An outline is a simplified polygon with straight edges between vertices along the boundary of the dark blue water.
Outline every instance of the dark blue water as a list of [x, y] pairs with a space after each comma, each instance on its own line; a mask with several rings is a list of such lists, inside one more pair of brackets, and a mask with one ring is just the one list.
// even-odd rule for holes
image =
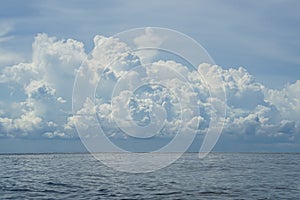
[[184, 154], [182, 159], [168, 167], [152, 173], [142, 174], [132, 174], [115, 171], [103, 165], [88, 154], [53, 154], [19, 155], [0, 155], [1, 162], [0, 167], [0, 199], [123, 199], [244, 199], [300, 199], [300, 154], [276, 154], [214, 153], [202, 160], [198, 159], [197, 154]]

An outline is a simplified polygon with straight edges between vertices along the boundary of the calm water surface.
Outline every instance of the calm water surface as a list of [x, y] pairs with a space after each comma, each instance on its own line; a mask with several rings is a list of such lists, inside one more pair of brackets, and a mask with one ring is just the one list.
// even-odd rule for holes
[[199, 161], [197, 154], [188, 153], [175, 163], [168, 167], [152, 173], [142, 174], [132, 174], [115, 171], [103, 165], [88, 154], [45, 154], [23, 155], [0, 155], [0, 199], [123, 199], [223, 199], [300, 199], [300, 154], [271, 154], [239, 153], [214, 153]]

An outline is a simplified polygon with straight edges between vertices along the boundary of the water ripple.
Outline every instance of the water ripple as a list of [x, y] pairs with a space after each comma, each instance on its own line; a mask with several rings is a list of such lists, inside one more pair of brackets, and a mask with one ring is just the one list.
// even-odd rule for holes
[[1, 162], [0, 169], [0, 199], [223, 199], [298, 199], [300, 195], [300, 154], [229, 154], [215, 153], [202, 160], [198, 159], [197, 154], [185, 154], [182, 158], [172, 165], [156, 172], [145, 174], [130, 174], [115, 171], [104, 166], [95, 160], [88, 154], [60, 154], [0, 155]]

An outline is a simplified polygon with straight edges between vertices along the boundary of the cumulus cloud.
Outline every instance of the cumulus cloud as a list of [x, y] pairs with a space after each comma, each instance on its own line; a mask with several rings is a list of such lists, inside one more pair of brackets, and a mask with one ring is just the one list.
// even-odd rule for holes
[[42, 120], [41, 118], [35, 115], [34, 111], [27, 111], [27, 112], [21, 115], [20, 117], [16, 118], [8, 118], [6, 117], [2, 118], [1, 116], [0, 121], [3, 125], [4, 124], [5, 129], [2, 128], [1, 131], [6, 131], [8, 135], [11, 135], [15, 133], [16, 132], [20, 133], [20, 136], [27, 136], [28, 134], [28, 132], [30, 132], [39, 128], [40, 125]]
[[[244, 69], [240, 68], [236, 70], [232, 69], [226, 70], [222, 70], [223, 72], [224, 82], [228, 99], [227, 103], [228, 107], [228, 114], [226, 126], [224, 132], [232, 135], [246, 137], [244, 138], [250, 137], [255, 138], [259, 141], [260, 137], [275, 138], [281, 138], [282, 142], [292, 140], [299, 137], [299, 128], [300, 122], [298, 116], [300, 116], [291, 110], [293, 109], [297, 109], [299, 102], [296, 96], [299, 89], [298, 81], [294, 84], [288, 85], [281, 90], [272, 90], [267, 88], [261, 84], [256, 82], [255, 79]], [[290, 102], [284, 101], [288, 99], [289, 98]]]
[[159, 48], [166, 38], [162, 37], [154, 32], [152, 28], [148, 27], [149, 28], [145, 28], [144, 34], [143, 34], [139, 36], [134, 39], [134, 42], [138, 49], [140, 49], [141, 50], [137, 51], [137, 54], [141, 60], [142, 63], [147, 63], [151, 62], [152, 58], [157, 54], [157, 51], [153, 49], [145, 49], [143, 48], [151, 46], [153, 48]]
[[300, 114], [299, 116], [300, 110], [300, 80], [299, 80], [292, 84], [288, 84], [281, 90], [268, 90], [266, 96], [266, 100], [273, 103], [279, 110], [283, 118], [284, 118], [288, 120], [299, 122], [300, 120]]
[[49, 37], [45, 34], [40, 34], [36, 36], [33, 46], [32, 61], [2, 68], [0, 75], [0, 86], [3, 92], [0, 98], [2, 110], [0, 118], [1, 122], [0, 127], [2, 136], [21, 137], [25, 135], [35, 137], [67, 137], [76, 135], [73, 130], [69, 132], [63, 132], [63, 125], [71, 110], [71, 97], [75, 71], [86, 56], [84, 52], [83, 44], [77, 41], [71, 39], [65, 40], [58, 40], [53, 37]]
[[[130, 49], [126, 44], [115, 38], [100, 36], [94, 38], [95, 47], [89, 55], [85, 54], [83, 43], [71, 39], [61, 40], [40, 33], [35, 39], [33, 46], [32, 61], [2, 68], [0, 75], [0, 86], [4, 91], [0, 101], [0, 133], [2, 137], [25, 137], [68, 138], [77, 137], [74, 124], [83, 127], [100, 123], [103, 130], [110, 137], [129, 137], [121, 130], [135, 131], [137, 136], [143, 133], [147, 136], [148, 132], [143, 132], [143, 127], [152, 127], [150, 131], [156, 128], [150, 124], [154, 122], [163, 126], [154, 137], [173, 137], [179, 130], [189, 134], [204, 134], [207, 130], [214, 111], [212, 104], [219, 101], [211, 98], [209, 88], [198, 74], [202, 71], [206, 80], [213, 80], [215, 76], [220, 75], [226, 92], [227, 100], [226, 105], [227, 113], [223, 133], [231, 137], [253, 140], [263, 140], [270, 137], [276, 141], [298, 141], [300, 133], [300, 81], [287, 85], [281, 90], [270, 89], [256, 81], [254, 77], [243, 68], [225, 70], [216, 65], [201, 64], [196, 71], [189, 68], [183, 64], [170, 60], [154, 60], [145, 62], [143, 55], [129, 51]], [[71, 116], [71, 101], [73, 84], [76, 73], [81, 77], [87, 76], [87, 86], [95, 85], [95, 100], [90, 97], [82, 100], [82, 105], [75, 114]], [[163, 38], [157, 38], [150, 30], [146, 30], [145, 35], [150, 35], [158, 46], [163, 42]], [[135, 39], [135, 43], [142, 47], [146, 36], [142, 36]], [[84, 70], [77, 70], [83, 61]], [[95, 133], [91, 132], [87, 137], [93, 137]], [[212, 87], [218, 88], [219, 83], [215, 83]], [[83, 93], [89, 88], [82, 86]], [[141, 128], [133, 128], [133, 123]]]

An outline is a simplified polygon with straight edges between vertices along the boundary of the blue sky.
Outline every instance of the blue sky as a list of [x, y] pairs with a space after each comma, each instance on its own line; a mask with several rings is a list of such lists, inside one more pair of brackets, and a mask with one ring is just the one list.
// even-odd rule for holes
[[[56, 58], [48, 58], [49, 49], [58, 47], [61, 55], [67, 53], [73, 57], [66, 70], [73, 70], [79, 66], [84, 56], [93, 49], [95, 35], [110, 36], [122, 31], [133, 28], [149, 26], [170, 28], [186, 34], [194, 39], [204, 46], [214, 60], [223, 70], [223, 77], [234, 77], [234, 84], [240, 83], [240, 79], [235, 77], [245, 77], [248, 81], [248, 92], [243, 93], [240, 99], [230, 99], [230, 95], [235, 95], [234, 91], [241, 91], [245, 87], [238, 86], [229, 94], [230, 118], [228, 125], [216, 148], [220, 150], [233, 150], [231, 144], [237, 145], [237, 150], [252, 150], [256, 148], [262, 151], [299, 151], [299, 140], [300, 108], [298, 100], [300, 83], [296, 82], [299, 78], [300, 70], [300, 26], [299, 1], [268, 0], [264, 1], [215, 1], [153, 1], [149, 2], [137, 1], [1, 1], [0, 12], [0, 63], [2, 80], [0, 84], [1, 89], [0, 102], [1, 131], [4, 131], [0, 140], [1, 144], [0, 151], [4, 152], [49, 151], [81, 151], [83, 147], [73, 134], [69, 139], [64, 137], [60, 138], [58, 133], [53, 140], [36, 135], [44, 135], [43, 126], [48, 123], [47, 132], [55, 130], [48, 124], [54, 119], [62, 122], [58, 126], [62, 126], [67, 123], [65, 118], [69, 115], [71, 108], [71, 94], [62, 87], [65, 71], [58, 71], [59, 75], [56, 77], [51, 66], [62, 65]], [[45, 69], [50, 76], [23, 74], [19, 81], [8, 80], [9, 68], [14, 65], [31, 70], [34, 62], [41, 62], [45, 60], [50, 63]], [[23, 134], [22, 126], [15, 129], [4, 127], [8, 119], [21, 119], [27, 117], [34, 122], [29, 130], [36, 133]], [[273, 137], [256, 135], [250, 137], [245, 127], [254, 133], [257, 130], [283, 133]], [[263, 121], [259, 126], [247, 122], [258, 115], [270, 122]], [[33, 90], [38, 87], [43, 88], [43, 95], [48, 95], [47, 99], [42, 99]], [[62, 44], [60, 40], [69, 38], [79, 41], [75, 45], [70, 43]], [[38, 107], [31, 107], [29, 99], [39, 101]], [[240, 104], [252, 104], [255, 105], [252, 109]], [[27, 102], [26, 107], [17, 106], [21, 102]], [[40, 143], [47, 143], [45, 149], [40, 147]], [[250, 102], [245, 101], [250, 97], [255, 99]], [[54, 110], [64, 110], [65, 115]], [[277, 115], [281, 119], [269, 119]], [[20, 111], [26, 109], [27, 116]], [[46, 110], [42, 114], [35, 110]], [[55, 102], [51, 99], [55, 92]], [[25, 67], [19, 63], [27, 63]], [[35, 37], [40, 33], [46, 34]], [[239, 69], [241, 65], [245, 71]], [[271, 124], [273, 128], [267, 129]], [[266, 106], [265, 102], [271, 103]]]
[[[14, 39], [0, 44], [6, 49], [19, 53], [25, 58], [30, 59], [31, 44], [35, 35], [42, 32], [61, 38], [73, 38], [83, 42], [89, 51], [92, 47], [92, 40], [95, 35], [100, 33], [109, 36], [127, 29], [148, 26], [156, 26], [174, 29], [187, 34], [195, 39], [206, 48], [218, 64], [226, 68], [244, 66], [262, 82], [266, 82], [271, 87], [282, 87], [283, 83], [295, 81], [298, 77], [296, 71], [299, 65], [299, 26], [298, 1], [279, 1], [248, 2], [231, 1], [191, 1], [187, 2], [177, 1], [167, 2], [156, 1], [145, 3], [137, 1], [124, 2], [116, 1], [91, 1], [87, 2], [79, 1], [66, 2], [54, 1], [28, 1], [24, 2], [2, 1], [0, 19], [6, 26], [10, 26], [12, 30], [6, 34], [13, 35]], [[276, 76], [277, 82], [273, 81]], [[286, 70], [287, 66], [291, 70]]]

